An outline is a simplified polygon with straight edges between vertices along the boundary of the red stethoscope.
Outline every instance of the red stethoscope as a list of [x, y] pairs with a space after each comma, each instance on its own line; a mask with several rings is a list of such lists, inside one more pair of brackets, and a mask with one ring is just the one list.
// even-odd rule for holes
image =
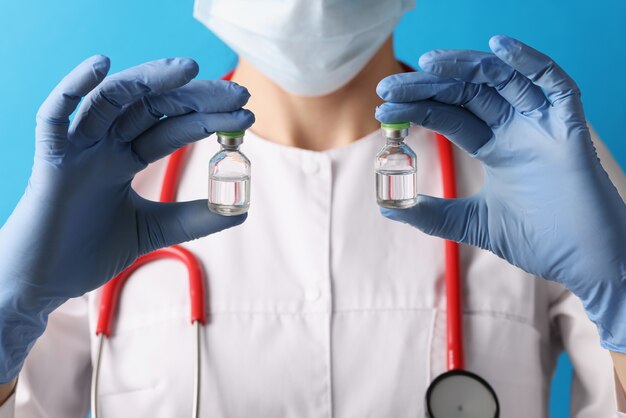
[[[459, 245], [452, 241], [445, 241], [445, 269], [447, 324], [447, 371], [437, 377], [430, 385], [426, 393], [426, 407], [428, 415], [432, 418], [499, 418], [499, 403], [495, 392], [483, 378], [464, 369], [463, 335]], [[194, 387], [192, 417], [199, 418], [200, 371], [201, 353], [200, 346], [202, 326], [206, 324], [206, 299], [204, 271], [199, 261], [191, 252], [180, 246], [175, 245], [170, 247], [157, 250], [140, 257], [131, 265], [103, 286], [96, 330], [98, 346], [91, 388], [91, 418], [99, 418], [98, 397], [98, 385], [104, 341], [113, 335], [113, 323], [122, 288], [132, 274], [140, 267], [155, 260], [174, 259], [184, 264], [187, 270], [191, 305], [191, 322], [194, 328]], [[452, 145], [444, 136], [436, 134], [440, 162], [444, 198], [456, 198], [456, 180]], [[169, 157], [160, 194], [160, 202], [174, 202], [187, 148], [178, 150]], [[230, 80], [232, 71], [221, 79]]]

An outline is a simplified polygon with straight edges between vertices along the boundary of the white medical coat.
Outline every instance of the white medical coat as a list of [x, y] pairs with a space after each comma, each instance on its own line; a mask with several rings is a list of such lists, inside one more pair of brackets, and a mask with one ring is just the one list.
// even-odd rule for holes
[[[345, 147], [319, 152], [281, 146], [248, 133], [241, 150], [252, 160], [251, 210], [244, 225], [184, 245], [200, 258], [208, 277], [209, 318], [202, 336], [201, 417], [254, 418], [396, 418], [424, 416], [424, 396], [429, 382], [445, 370], [446, 325], [443, 241], [381, 216], [375, 200], [373, 160], [384, 140], [377, 132]], [[566, 348], [574, 365], [572, 417], [598, 418], [616, 416], [612, 366], [608, 353], [600, 348], [596, 329], [586, 316], [578, 299], [559, 285], [529, 275], [488, 252], [463, 245], [462, 254], [466, 367], [487, 379], [498, 394], [503, 418], [547, 418], [550, 383], [558, 354]], [[103, 417], [184, 417], [192, 415], [193, 339], [185, 268], [174, 261], [160, 260], [142, 268], [125, 284], [114, 335], [104, 348], [99, 397]], [[96, 348], [95, 330], [100, 291], [67, 302], [50, 316], [49, 326], [28, 357], [14, 397], [0, 409], [0, 417], [83, 417], [88, 413], [90, 377]], [[439, 161], [433, 133], [414, 126], [407, 141], [418, 153], [419, 193], [442, 195]], [[207, 191], [207, 161], [218, 149], [213, 137], [194, 145], [179, 188], [178, 200], [205, 198]], [[479, 190], [483, 172], [478, 162], [456, 149], [455, 153], [459, 193], [464, 196]], [[165, 164], [162, 160], [138, 175], [133, 186], [145, 197], [157, 199]], [[605, 166], [622, 190], [626, 190], [623, 174], [603, 149]]]

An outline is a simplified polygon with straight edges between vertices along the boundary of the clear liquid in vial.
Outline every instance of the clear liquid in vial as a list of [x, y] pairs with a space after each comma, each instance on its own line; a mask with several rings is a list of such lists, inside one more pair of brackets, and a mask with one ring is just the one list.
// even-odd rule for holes
[[248, 211], [250, 199], [250, 176], [224, 176], [222, 177], [211, 177], [209, 180], [209, 209], [214, 212], [222, 215], [231, 216], [242, 214]]
[[389, 208], [407, 208], [413, 206], [417, 203], [417, 170], [399, 171], [394, 171], [378, 170], [376, 174], [377, 201], [379, 206]]

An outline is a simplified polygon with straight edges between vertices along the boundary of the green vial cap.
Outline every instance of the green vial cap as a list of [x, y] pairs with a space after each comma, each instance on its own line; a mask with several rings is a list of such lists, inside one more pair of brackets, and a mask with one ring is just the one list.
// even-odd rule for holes
[[215, 133], [219, 136], [227, 138], [237, 138], [242, 137], [245, 135], [245, 131], [219, 131]]
[[410, 125], [410, 122], [385, 123], [381, 123], [381, 128], [386, 129], [392, 129], [396, 130], [409, 129]]

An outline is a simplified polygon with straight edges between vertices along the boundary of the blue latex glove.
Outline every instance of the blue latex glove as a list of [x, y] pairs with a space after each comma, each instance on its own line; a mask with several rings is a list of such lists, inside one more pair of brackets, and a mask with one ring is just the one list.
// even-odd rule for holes
[[[37, 117], [35, 161], [28, 186], [18, 205], [0, 232], [0, 383], [7, 383], [17, 375], [32, 344], [45, 328], [49, 313], [69, 298], [81, 295], [100, 286], [128, 266], [139, 256], [159, 248], [201, 237], [241, 223], [246, 217], [223, 217], [208, 211], [206, 200], [177, 203], [159, 203], [143, 199], [131, 187], [132, 178], [148, 164], [169, 154], [182, 146], [205, 137], [217, 130], [235, 131], [247, 129], [255, 121], [252, 112], [240, 109], [250, 97], [246, 89], [231, 82], [191, 80], [198, 74], [197, 64], [191, 59], [173, 59], [150, 62], [107, 77], [109, 59], [103, 56], [95, 56], [80, 64], [56, 87], [40, 108]], [[73, 122], [68, 118], [85, 95]]]
[[466, 198], [448, 199], [420, 196], [415, 207], [403, 210], [382, 209], [382, 213], [389, 218], [408, 223], [427, 233], [489, 250], [528, 272], [563, 284], [581, 299], [589, 317], [598, 327], [603, 346], [614, 351], [626, 353], [626, 207], [599, 161], [587, 126], [578, 88], [573, 80], [548, 57], [514, 39], [498, 35], [489, 41], [493, 54], [473, 51], [436, 50], [423, 55], [419, 62], [424, 71], [394, 75], [381, 81], [377, 91], [386, 102], [377, 110], [376, 117], [383, 122], [410, 121], [441, 133], [482, 163], [484, 170], [484, 184], [480, 193]]

